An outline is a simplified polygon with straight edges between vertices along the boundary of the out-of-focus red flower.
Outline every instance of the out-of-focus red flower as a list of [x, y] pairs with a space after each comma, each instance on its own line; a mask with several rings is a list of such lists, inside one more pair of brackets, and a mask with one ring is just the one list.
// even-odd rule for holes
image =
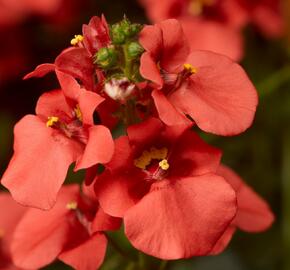
[[51, 263], [57, 258], [67, 264], [78, 270], [94, 270], [99, 268], [103, 261], [106, 252], [107, 240], [103, 231], [120, 229], [120, 219], [111, 217], [104, 213], [91, 193], [86, 187], [81, 194], [78, 185], [63, 186], [56, 201], [54, 208], [49, 211], [43, 211], [36, 209], [29, 209], [22, 219], [15, 230], [11, 250], [12, 256], [15, 264], [26, 269], [38, 269]]
[[186, 126], [167, 127], [154, 117], [140, 124], [128, 127], [128, 136], [119, 137], [115, 142], [115, 153], [111, 162], [106, 165], [106, 171], [95, 180], [95, 190], [101, 206], [111, 216], [124, 217], [125, 231], [128, 238], [136, 248], [148, 254], [164, 259], [172, 259], [185, 258], [197, 255], [205, 255], [209, 252], [236, 214], [236, 198], [233, 190], [222, 177], [213, 174], [219, 165], [221, 155], [220, 151], [207, 145], [193, 132], [188, 130]]
[[152, 92], [152, 95], [161, 120], [170, 125], [180, 124], [189, 119], [184, 115], [189, 115], [202, 130], [221, 135], [234, 135], [245, 131], [252, 123], [255, 113], [258, 101], [256, 90], [242, 68], [227, 57], [210, 52], [202, 51], [194, 51], [189, 53], [188, 43], [183, 33], [181, 25], [175, 19], [171, 19], [152, 26], [146, 26], [140, 34], [140, 42], [145, 50], [141, 58], [140, 72], [143, 77], [155, 83], [157, 89]]
[[99, 163], [107, 163], [111, 159], [114, 149], [113, 141], [109, 129], [101, 125], [94, 125], [93, 118], [93, 113], [98, 106], [104, 99], [95, 93], [82, 89], [74, 79], [68, 75], [59, 72], [58, 74], [61, 79], [62, 85], [62, 90], [57, 90], [46, 93], [41, 96], [36, 107], [36, 115], [27, 115], [15, 126], [14, 155], [7, 169], [2, 178], [1, 183], [9, 189], [15, 200], [25, 205], [48, 209], [54, 205], [56, 199], [56, 195], [65, 179], [68, 168], [72, 163], [76, 161], [75, 170], [88, 168]]
[[144, 6], [149, 17], [154, 22], [158, 22], [170, 18], [177, 18], [182, 24], [185, 32], [190, 41], [191, 49], [198, 49], [214, 51], [228, 56], [235, 60], [240, 60], [243, 55], [243, 43], [242, 30], [245, 25], [251, 23], [257, 26], [266, 36], [273, 37], [281, 36], [283, 32], [283, 20], [280, 8], [280, 0], [260, 0], [256, 1], [248, 0], [163, 0], [159, 1], [149, 0], [139, 0]]
[[7, 25], [15, 24], [22, 20], [26, 17], [32, 14], [46, 15], [51, 14], [57, 11], [61, 4], [62, 0], [0, 0], [0, 26]]
[[274, 220], [274, 216], [266, 202], [246, 184], [243, 181], [238, 175], [227, 166], [222, 165], [217, 169], [217, 174], [221, 176], [232, 186], [235, 191], [237, 195], [237, 204], [238, 210], [236, 216], [229, 227], [222, 236], [213, 249], [212, 253], [215, 254], [222, 252], [227, 246], [237, 228], [244, 231], [253, 233], [260, 232], [267, 230], [272, 224]]
[[16, 226], [24, 214], [26, 209], [18, 204], [12, 199], [11, 195], [7, 193], [1, 192], [0, 195], [0, 253], [0, 270], [21, 270], [17, 267], [12, 263], [11, 253], [11, 249], [10, 251], [11, 245], [12, 237]]

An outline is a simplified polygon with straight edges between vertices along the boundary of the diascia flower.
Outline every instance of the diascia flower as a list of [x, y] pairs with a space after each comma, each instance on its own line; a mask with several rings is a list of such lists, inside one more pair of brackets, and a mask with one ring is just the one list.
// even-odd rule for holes
[[274, 220], [274, 216], [267, 203], [246, 184], [243, 181], [236, 173], [227, 166], [222, 165], [217, 169], [217, 174], [223, 177], [232, 186], [236, 193], [237, 197], [237, 206], [238, 208], [236, 216], [229, 227], [222, 236], [215, 246], [212, 252], [214, 254], [220, 253], [226, 248], [234, 233], [238, 229], [248, 232], [252, 233], [261, 232], [267, 230], [272, 224]]
[[256, 1], [248, 0], [163, 0], [159, 1], [149, 0], [140, 0], [144, 7], [151, 21], [156, 22], [171, 18], [176, 18], [180, 21], [187, 36], [190, 41], [191, 49], [197, 49], [208, 50], [223, 54], [228, 56], [235, 60], [240, 60], [243, 55], [243, 42], [242, 29], [248, 24], [253, 24], [265, 35], [269, 37], [278, 37], [282, 35], [284, 31], [283, 19], [281, 9], [281, 1], [277, 0], [260, 0]]
[[254, 117], [258, 100], [256, 91], [243, 69], [227, 57], [210, 52], [204, 51], [194, 51], [190, 54], [187, 41], [184, 35], [180, 24], [176, 20], [171, 19], [152, 26], [145, 26], [140, 35], [140, 42], [145, 50], [141, 58], [140, 72], [143, 77], [155, 83], [155, 89], [152, 93], [153, 98], [161, 120], [170, 125], [180, 124], [189, 119], [185, 116], [190, 116], [201, 130], [221, 135], [234, 135], [242, 132], [251, 125]]
[[31, 209], [27, 211], [15, 230], [11, 250], [13, 260], [16, 265], [25, 269], [38, 269], [47, 265], [58, 259], [78, 270], [95, 270], [99, 268], [103, 261], [105, 255], [107, 244], [107, 239], [103, 232], [109, 230], [117, 230], [120, 226], [120, 219], [111, 217], [105, 214], [99, 206], [90, 187], [84, 188], [81, 193], [78, 185], [63, 186], [58, 197], [54, 208], [49, 211], [42, 211], [38, 209]]
[[11, 245], [13, 233], [18, 223], [24, 214], [26, 209], [15, 202], [8, 193], [1, 192], [0, 195], [0, 270], [21, 270], [13, 264], [11, 256]]
[[105, 163], [110, 161], [113, 151], [113, 141], [109, 129], [101, 125], [94, 125], [93, 120], [93, 113], [97, 106], [104, 100], [100, 96], [92, 92], [80, 88], [77, 82], [71, 77], [63, 73], [58, 73], [62, 79], [63, 85], [62, 90], [56, 90], [43, 94], [39, 99], [36, 108], [36, 115], [27, 115], [16, 124], [14, 132], [15, 136], [14, 143], [14, 154], [10, 163], [2, 178], [1, 183], [8, 188], [15, 200], [25, 205], [32, 206], [44, 209], [50, 209], [54, 204], [56, 199], [56, 195], [65, 179], [68, 168], [73, 162], [76, 162], [75, 170], [91, 167], [99, 163]]
[[93, 57], [98, 50], [110, 44], [109, 28], [104, 16], [100, 17], [94, 16], [90, 21], [88, 25], [84, 24], [83, 27], [83, 35], [75, 35], [71, 42], [72, 47], [65, 50], [57, 57], [54, 64], [42, 64], [37, 66], [35, 70], [24, 77], [26, 79], [33, 77], [41, 77], [52, 71], [57, 70], [70, 75], [79, 80], [86, 89], [95, 92], [100, 88], [104, 79], [102, 73], [94, 63], [93, 61]]
[[115, 141], [115, 153], [112, 160], [106, 166], [105, 172], [95, 179], [95, 190], [101, 206], [105, 212], [113, 216], [124, 218], [125, 232], [133, 246], [146, 253], [162, 259], [176, 259], [208, 254], [236, 214], [236, 194], [223, 178], [214, 173], [218, 167], [221, 155], [220, 151], [207, 145], [193, 132], [189, 130], [185, 126], [167, 127], [154, 117], [145, 122], [128, 128], [128, 136], [122, 136]]

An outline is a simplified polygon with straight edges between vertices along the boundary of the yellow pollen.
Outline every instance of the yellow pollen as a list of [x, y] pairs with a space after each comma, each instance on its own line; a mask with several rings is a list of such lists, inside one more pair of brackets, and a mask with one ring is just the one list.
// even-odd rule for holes
[[168, 153], [168, 149], [164, 147], [165, 148], [158, 149], [154, 147], [152, 147], [149, 152], [148, 150], [143, 151], [142, 155], [138, 158], [134, 160], [134, 164], [137, 168], [144, 169], [144, 171], [149, 164], [150, 166], [151, 161], [155, 159], [156, 160], [163, 160], [167, 157]]
[[0, 228], [0, 239], [4, 237], [5, 233], [5, 231], [4, 230]]
[[76, 108], [74, 109], [75, 115], [76, 116], [78, 120], [82, 122], [83, 118], [82, 117], [82, 113], [80, 109], [79, 105], [76, 105]]
[[187, 63], [185, 64], [184, 65], [184, 69], [190, 73], [193, 74], [197, 73], [197, 68], [193, 67], [191, 64]]
[[78, 206], [77, 202], [73, 201], [71, 202], [69, 202], [66, 206], [67, 209], [70, 210], [75, 210], [79, 207]]
[[51, 127], [60, 120], [59, 119], [59, 118], [54, 116], [50, 117], [48, 117], [48, 122], [47, 120], [46, 124], [47, 127]]
[[72, 39], [70, 43], [71, 43], [72, 46], [76, 46], [78, 43], [83, 41], [84, 37], [81, 35], [75, 35], [73, 39]]
[[163, 160], [159, 162], [159, 166], [164, 170], [168, 170], [170, 166], [167, 159], [163, 159]]

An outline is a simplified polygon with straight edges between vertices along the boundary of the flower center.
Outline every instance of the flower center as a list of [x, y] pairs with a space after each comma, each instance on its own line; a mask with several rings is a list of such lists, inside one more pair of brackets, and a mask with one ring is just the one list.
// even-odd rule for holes
[[188, 11], [191, 15], [197, 16], [202, 14], [204, 10], [204, 8], [209, 7], [215, 4], [216, 0], [191, 0], [189, 4]]
[[170, 166], [167, 159], [166, 159], [168, 155], [168, 149], [164, 147], [159, 149], [154, 147], [151, 147], [149, 151], [147, 150], [143, 151], [141, 155], [141, 156], [134, 160], [134, 165], [138, 168], [145, 170], [146, 170], [149, 165], [151, 165], [153, 160], [161, 161], [158, 163], [158, 167], [165, 171], [169, 169]]
[[52, 128], [56, 129], [60, 131], [69, 138], [74, 138], [78, 140], [80, 142], [86, 144], [87, 142], [88, 137], [87, 130], [83, 125], [82, 120], [83, 122], [83, 117], [79, 105], [75, 105], [77, 106], [72, 110], [72, 115], [68, 117], [65, 113], [63, 116], [64, 117], [50, 116], [47, 119], [46, 125], [48, 128]]
[[75, 35], [73, 39], [72, 39], [70, 43], [71, 43], [72, 46], [76, 46], [81, 42], [83, 41], [84, 37], [81, 35]]

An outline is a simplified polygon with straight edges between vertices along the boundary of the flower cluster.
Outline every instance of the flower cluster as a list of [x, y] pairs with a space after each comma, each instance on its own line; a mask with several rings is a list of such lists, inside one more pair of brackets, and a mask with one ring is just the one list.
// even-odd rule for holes
[[151, 0], [140, 0], [146, 11], [149, 18], [154, 22], [159, 22], [165, 19], [172, 18], [176, 18], [181, 22], [186, 35], [189, 37], [191, 49], [197, 49], [210, 50], [227, 55], [236, 60], [240, 60], [243, 55], [243, 38], [242, 31], [247, 24], [252, 24], [265, 36], [271, 38], [281, 37], [285, 29], [282, 13], [281, 0], [186, 0], [163, 0], [159, 1]]
[[[98, 269], [103, 262], [107, 245], [107, 231], [118, 230], [123, 222], [126, 236], [135, 248], [149, 255], [168, 260], [218, 254], [225, 249], [237, 228], [250, 232], [258, 232], [267, 229], [273, 221], [273, 215], [267, 204], [229, 168], [221, 164], [221, 151], [203, 141], [196, 132], [197, 128], [205, 132], [226, 136], [239, 134], [251, 126], [258, 102], [257, 93], [242, 67], [226, 57], [212, 52], [192, 50], [179, 22], [174, 19], [166, 20], [154, 25], [133, 24], [126, 18], [115, 24], [109, 26], [103, 16], [92, 18], [88, 25], [83, 25], [82, 35], [75, 35], [71, 41], [72, 46], [63, 51], [52, 64], [42, 64], [24, 78], [41, 77], [50, 72], [55, 72], [61, 88], [43, 94], [37, 102], [35, 115], [27, 115], [16, 124], [14, 132], [14, 154], [0, 182], [10, 191], [14, 200], [24, 206], [19, 206], [6, 194], [0, 195], [0, 207], [10, 211], [0, 217], [0, 235], [4, 240], [0, 250], [1, 262], [8, 266], [13, 264], [22, 269], [39, 269], [58, 259], [76, 269], [85, 270]], [[78, 185], [63, 185], [69, 168], [74, 163], [74, 171], [86, 170], [85, 180]]]

